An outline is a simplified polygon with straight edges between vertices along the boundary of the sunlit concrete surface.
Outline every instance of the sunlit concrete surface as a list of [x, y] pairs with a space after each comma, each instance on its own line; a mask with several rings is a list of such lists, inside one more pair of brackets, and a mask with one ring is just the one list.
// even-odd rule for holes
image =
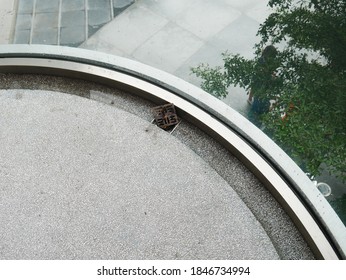
[[174, 137], [149, 122], [122, 110], [94, 101], [75, 96], [55, 92], [20, 90], [0, 90], [0, 147], [1, 166], [0, 187], [0, 259], [7, 259], [206, 259], [275, 259], [279, 257], [271, 241], [260, 224], [236, 193], [220, 175], [198, 156]]
[[13, 31], [13, 26], [15, 22], [16, 10], [15, 0], [0, 0], [0, 26], [1, 30], [0, 35], [0, 44], [7, 44], [11, 42], [12, 33]]

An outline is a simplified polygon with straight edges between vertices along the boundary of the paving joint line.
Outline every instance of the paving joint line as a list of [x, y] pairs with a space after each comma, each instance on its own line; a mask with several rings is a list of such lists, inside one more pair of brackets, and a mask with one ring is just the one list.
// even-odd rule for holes
[[[38, 0], [34, 0], [33, 3], [32, 17], [31, 22], [31, 27], [30, 31], [29, 44], [32, 44], [33, 31], [34, 27], [34, 21], [36, 14], [36, 1]], [[17, 12], [18, 14], [18, 9]]]
[[60, 39], [61, 35], [61, 26], [62, 10], [62, 0], [59, 0], [59, 4], [58, 17], [58, 24], [57, 29], [58, 27], [57, 34], [57, 45], [60, 45], [61, 37]]
[[84, 4], [85, 18], [85, 41], [83, 43], [88, 40], [88, 32], [89, 34], [88, 25], [88, 0], [84, 0]]
[[115, 19], [114, 18], [114, 5], [113, 0], [109, 0], [110, 2], [111, 16], [111, 20]]

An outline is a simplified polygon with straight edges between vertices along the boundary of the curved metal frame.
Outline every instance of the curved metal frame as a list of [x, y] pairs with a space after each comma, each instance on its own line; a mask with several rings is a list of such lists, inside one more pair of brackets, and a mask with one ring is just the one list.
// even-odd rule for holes
[[227, 105], [198, 88], [172, 75], [134, 61], [123, 58], [86, 50], [64, 47], [25, 45], [12, 45], [10, 46], [0, 46], [0, 72], [7, 73], [47, 73], [91, 80], [116, 86], [155, 102], [163, 101], [174, 103], [180, 114], [211, 135], [220, 142], [241, 160], [262, 182], [273, 194], [293, 220], [317, 256], [324, 259], [346, 259], [346, 228], [329, 204], [309, 179], [287, 154], [260, 130], [242, 116]]

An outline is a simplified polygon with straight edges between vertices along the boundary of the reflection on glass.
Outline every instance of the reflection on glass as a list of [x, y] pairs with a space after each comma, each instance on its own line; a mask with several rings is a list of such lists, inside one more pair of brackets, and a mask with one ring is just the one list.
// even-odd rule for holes
[[[345, 204], [346, 188], [344, 183], [346, 166], [345, 143], [345, 64], [345, 43], [344, 0], [335, 1], [318, 6], [300, 8], [296, 3], [284, 9], [280, 18], [270, 13], [274, 10], [266, 7], [267, 1], [250, 0], [216, 1], [198, 1], [198, 6], [191, 1], [164, 0], [159, 1], [110, 0], [18, 0], [15, 13], [16, 17], [11, 40], [15, 44], [38, 44], [61, 45], [87, 48], [127, 57], [164, 70], [199, 86], [203, 82], [202, 87], [221, 98], [228, 104], [245, 116], [253, 116], [254, 105], [262, 105], [258, 101], [266, 98], [267, 113], [256, 114], [254, 122], [283, 148], [312, 179], [346, 224]], [[275, 70], [257, 71], [259, 67], [266, 69], [271, 63], [259, 64], [262, 49], [273, 44], [278, 50]], [[304, 21], [305, 11], [318, 16], [312, 21]], [[259, 26], [266, 18], [271, 21], [260, 29], [259, 36], [255, 37]], [[224, 62], [220, 54], [226, 50], [239, 56], [224, 55]], [[261, 80], [254, 93], [250, 92], [256, 85], [255, 79]], [[292, 11], [300, 16], [293, 19], [289, 16]], [[291, 43], [289, 47], [282, 41], [283, 37]], [[316, 1], [305, 1], [309, 4], [317, 6]], [[196, 75], [191, 75], [190, 66]], [[255, 55], [253, 48], [257, 42]], [[291, 26], [287, 30], [282, 26]], [[254, 94], [254, 99], [248, 97]], [[326, 183], [330, 189], [321, 183]]]

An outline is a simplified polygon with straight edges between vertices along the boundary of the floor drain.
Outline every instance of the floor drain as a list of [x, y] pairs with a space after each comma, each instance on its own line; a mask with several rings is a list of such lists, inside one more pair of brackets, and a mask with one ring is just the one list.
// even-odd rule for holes
[[179, 123], [179, 119], [176, 113], [175, 109], [174, 104], [171, 103], [163, 105], [152, 108], [152, 110], [154, 114], [154, 121], [158, 127], [163, 128], [161, 129], [167, 130], [174, 129], [177, 124]]

